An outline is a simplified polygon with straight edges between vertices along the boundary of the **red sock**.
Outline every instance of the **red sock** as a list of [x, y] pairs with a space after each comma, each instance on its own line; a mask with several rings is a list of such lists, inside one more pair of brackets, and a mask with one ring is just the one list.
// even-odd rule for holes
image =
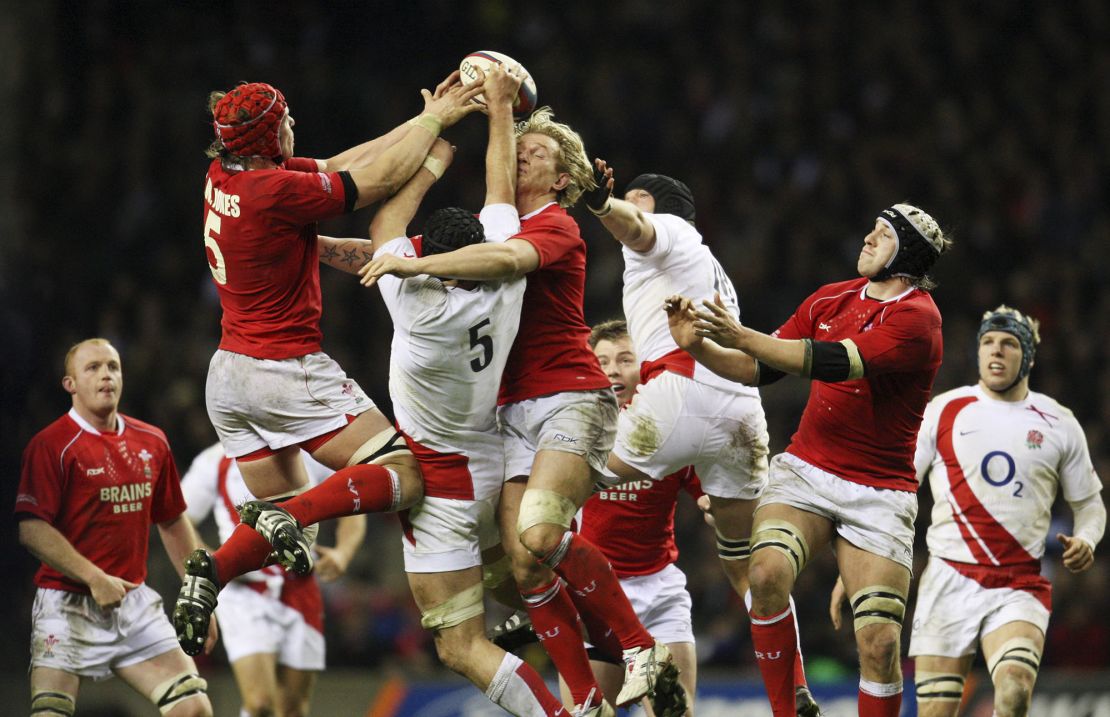
[[575, 704], [583, 704], [592, 690], [596, 690], [595, 694], [600, 695], [601, 691], [592, 672], [581, 637], [579, 616], [570, 598], [559, 579], [555, 578], [552, 582], [537, 589], [521, 593], [535, 632], [559, 673], [566, 682]]
[[303, 526], [309, 525], [327, 519], [366, 513], [388, 511], [394, 507], [394, 495], [393, 478], [386, 468], [374, 464], [360, 464], [340, 469], [317, 486], [279, 504]]
[[623, 647], [605, 618], [594, 613], [572, 589], [569, 594], [577, 610], [588, 635], [590, 643], [598, 650], [617, 663], [621, 664]]
[[221, 588], [234, 578], [263, 567], [266, 560], [273, 548], [262, 536], [247, 525], [238, 525], [228, 539], [212, 554], [216, 565], [217, 578]]
[[788, 607], [778, 615], [765, 618], [757, 616], [754, 611], [749, 613], [751, 621], [751, 636], [761, 674], [771, 705], [774, 717], [796, 717], [795, 694], [795, 675], [797, 648], [797, 641], [792, 610]]
[[[900, 682], [890, 685], [867, 682], [861, 679], [858, 700], [858, 713], [860, 717], [898, 717], [901, 711], [902, 691]], [[865, 692], [865, 684], [870, 688]], [[877, 692], [881, 694], [873, 694]]]
[[801, 653], [799, 650], [795, 655], [794, 668], [794, 683], [795, 687], [808, 686]]
[[652, 647], [656, 642], [641, 624], [608, 561], [598, 549], [582, 536], [568, 531], [560, 545], [560, 549], [571, 535], [564, 555], [552, 564], [546, 557], [543, 561], [559, 574], [575, 594], [575, 602], [582, 605], [593, 615], [603, 615], [624, 649]]

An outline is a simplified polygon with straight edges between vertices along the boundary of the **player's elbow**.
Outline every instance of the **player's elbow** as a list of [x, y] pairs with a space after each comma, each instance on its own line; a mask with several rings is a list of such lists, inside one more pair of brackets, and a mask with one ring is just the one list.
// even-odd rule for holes
[[494, 245], [496, 249], [490, 258], [491, 270], [500, 279], [520, 278], [536, 267], [529, 266], [528, 258], [507, 244]]

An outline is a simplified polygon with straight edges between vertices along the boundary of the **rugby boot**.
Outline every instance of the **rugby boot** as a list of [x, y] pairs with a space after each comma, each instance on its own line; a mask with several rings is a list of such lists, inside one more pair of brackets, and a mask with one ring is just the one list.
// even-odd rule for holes
[[595, 704], [594, 701], [594, 694], [595, 690], [591, 690], [584, 704], [576, 705], [572, 711], [570, 717], [616, 717], [616, 711], [606, 700], [602, 699]]
[[311, 572], [314, 562], [310, 543], [299, 524], [287, 511], [269, 502], [256, 500], [244, 503], [239, 509], [241, 522], [253, 528], [274, 547], [274, 556], [279, 563], [289, 571], [301, 575]]
[[654, 710], [659, 715], [682, 714], [677, 711], [678, 705], [685, 705], [685, 694], [678, 681], [678, 669], [674, 664], [669, 650], [664, 644], [657, 642], [652, 647], [626, 649], [623, 656], [626, 666], [624, 683], [616, 701], [616, 707], [623, 707], [639, 701], [645, 696], [649, 696]]
[[172, 614], [172, 620], [180, 646], [187, 655], [194, 656], [198, 655], [203, 651], [213, 613], [217, 605], [219, 586], [214, 558], [205, 550], [199, 549], [192, 552], [185, 560], [185, 575]]
[[807, 687], [803, 685], [797, 687], [795, 700], [797, 717], [822, 717], [822, 713], [818, 705]]
[[532, 626], [532, 622], [526, 611], [518, 610], [503, 622], [490, 630], [488, 637], [493, 644], [507, 652], [512, 652], [528, 644], [538, 642], [538, 638]]

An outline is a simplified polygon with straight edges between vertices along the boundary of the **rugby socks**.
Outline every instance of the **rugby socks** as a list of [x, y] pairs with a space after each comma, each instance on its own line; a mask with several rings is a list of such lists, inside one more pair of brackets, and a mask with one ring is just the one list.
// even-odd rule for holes
[[551, 583], [532, 590], [520, 592], [532, 621], [534, 631], [560, 674], [566, 682], [575, 704], [583, 704], [589, 697], [592, 690], [601, 695], [600, 689], [592, 672], [581, 636], [580, 621], [576, 610], [560, 579], [556, 576]]
[[273, 548], [258, 532], [246, 525], [238, 524], [225, 542], [217, 549], [212, 554], [220, 587], [227, 585], [230, 580], [264, 566]]
[[861, 679], [859, 683], [858, 712], [860, 717], [897, 717], [900, 713], [903, 687], [901, 682], [891, 683], [877, 683]]
[[[805, 674], [803, 657], [800, 642], [800, 630], [797, 623], [795, 603], [791, 594], [789, 598], [789, 604], [791, 613], [795, 615], [794, 621], [796, 640], [796, 647], [797, 651], [794, 666], [794, 680], [795, 688], [802, 687], [808, 687], [807, 680]], [[752, 604], [751, 590], [747, 590], [743, 596], [746, 607], [750, 614]]]
[[338, 470], [318, 485], [294, 497], [280, 503], [280, 507], [294, 517], [302, 527], [328, 519], [358, 514], [396, 510], [399, 497], [399, 481], [395, 473], [382, 466], [374, 464], [358, 464]]
[[513, 654], [506, 653], [500, 666], [484, 693], [492, 702], [511, 714], [521, 717], [543, 717], [566, 716], [566, 712], [562, 704], [547, 688], [543, 680], [533, 668]]
[[615, 664], [623, 664], [623, 647], [605, 618], [593, 612], [572, 589], [569, 594], [578, 612], [589, 637], [589, 641], [595, 649], [602, 653]]
[[575, 595], [574, 601], [594, 616], [602, 616], [612, 629], [623, 649], [650, 648], [655, 645], [655, 640], [641, 624], [608, 561], [598, 549], [581, 535], [567, 531], [559, 545], [551, 554], [543, 558], [540, 562], [550, 567], [563, 578]]
[[797, 657], [797, 640], [792, 606], [788, 605], [786, 609], [777, 615], [762, 618], [750, 610], [751, 635], [757, 661], [774, 717], [796, 717], [795, 696], [795, 676]]

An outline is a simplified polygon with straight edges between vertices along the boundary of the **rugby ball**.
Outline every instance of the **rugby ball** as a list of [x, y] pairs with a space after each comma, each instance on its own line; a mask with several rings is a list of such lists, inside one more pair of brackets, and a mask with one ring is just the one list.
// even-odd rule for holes
[[[513, 104], [513, 113], [518, 114], [526, 114], [535, 109], [537, 101], [537, 90], [535, 82], [529, 72], [519, 62], [505, 54], [494, 51], [484, 50], [471, 53], [463, 58], [459, 68], [462, 82], [467, 85], [479, 79], [477, 69], [487, 72], [494, 63], [503, 64], [507, 67], [518, 66], [523, 70], [524, 78], [517, 96]], [[473, 99], [480, 104], [485, 104], [484, 95], [480, 94]]]

